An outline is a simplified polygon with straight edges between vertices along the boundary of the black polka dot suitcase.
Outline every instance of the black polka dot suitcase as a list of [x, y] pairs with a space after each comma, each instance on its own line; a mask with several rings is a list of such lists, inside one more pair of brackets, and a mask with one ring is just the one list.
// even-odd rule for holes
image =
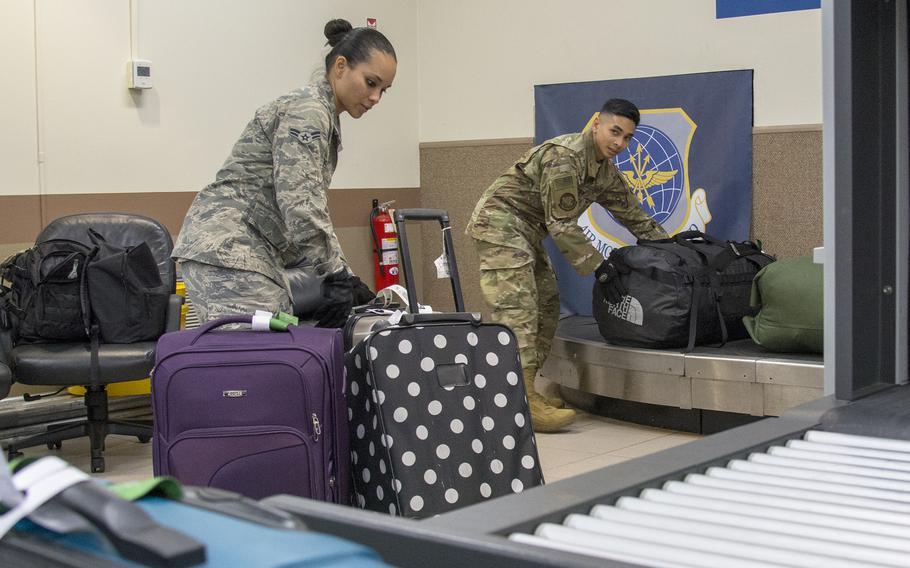
[[396, 210], [403, 273], [411, 275], [404, 224], [405, 219], [440, 221], [457, 312], [451, 313], [418, 314], [415, 288], [410, 278], [407, 284], [411, 313], [404, 314], [397, 324], [371, 332], [346, 355], [348, 417], [350, 422], [352, 472], [357, 507], [415, 518], [427, 517], [499, 496], [518, 493], [543, 482], [521, 371], [516, 339], [509, 327], [481, 322], [479, 315], [464, 312], [447, 215], [443, 210]]

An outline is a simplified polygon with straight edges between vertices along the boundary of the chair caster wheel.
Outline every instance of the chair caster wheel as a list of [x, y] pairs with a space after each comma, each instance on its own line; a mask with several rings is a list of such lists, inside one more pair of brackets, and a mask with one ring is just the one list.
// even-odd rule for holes
[[91, 469], [92, 473], [101, 473], [105, 471], [105, 467], [104, 458], [91, 458]]
[[56, 441], [50, 441], [46, 443], [47, 449], [50, 450], [58, 449], [58, 450], [62, 448], [62, 443], [61, 439]]
[[151, 436], [137, 436], [139, 442], [143, 444], [150, 442], [151, 438]]

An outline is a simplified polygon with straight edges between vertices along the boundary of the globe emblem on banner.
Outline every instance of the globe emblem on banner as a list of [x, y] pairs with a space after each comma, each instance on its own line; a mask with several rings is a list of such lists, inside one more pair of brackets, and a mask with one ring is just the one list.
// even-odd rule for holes
[[626, 150], [616, 156], [615, 163], [643, 207], [650, 216], [661, 224], [668, 220], [683, 196], [684, 186], [682, 161], [676, 146], [668, 136], [655, 127], [643, 125], [638, 127], [632, 140]]
[[[682, 108], [641, 109], [641, 122], [627, 148], [613, 160], [621, 174], [633, 200], [639, 205], [671, 235], [686, 230], [696, 230], [704, 232], [712, 217], [708, 204], [707, 194], [704, 188], [690, 189], [689, 168], [691, 144], [697, 125]], [[578, 225], [594, 247], [606, 258], [613, 249], [637, 242], [635, 238], [610, 212], [595, 203], [578, 220]], [[598, 113], [594, 113], [585, 129], [589, 128]]]

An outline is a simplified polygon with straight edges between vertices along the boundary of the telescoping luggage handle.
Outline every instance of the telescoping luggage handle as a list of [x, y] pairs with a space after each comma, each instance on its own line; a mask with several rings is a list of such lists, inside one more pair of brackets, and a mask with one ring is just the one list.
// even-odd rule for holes
[[464, 305], [452, 239], [448, 213], [439, 209], [430, 209], [414, 208], [412, 209], [395, 209], [395, 223], [399, 238], [399, 244], [401, 251], [400, 267], [405, 278], [409, 304], [409, 309], [412, 314], [419, 314], [419, 305], [416, 290], [416, 283], [412, 277], [413, 273], [405, 225], [405, 220], [432, 221], [439, 221], [443, 235], [444, 252], [448, 265], [456, 312], [464, 312]]

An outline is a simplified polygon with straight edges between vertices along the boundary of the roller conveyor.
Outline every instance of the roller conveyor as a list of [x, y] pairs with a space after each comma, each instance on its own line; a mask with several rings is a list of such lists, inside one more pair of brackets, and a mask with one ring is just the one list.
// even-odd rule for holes
[[890, 388], [851, 403], [827, 397], [772, 418], [709, 436], [668, 450], [418, 522], [281, 497], [275, 504], [302, 516], [311, 527], [363, 542], [378, 549], [388, 561], [404, 566], [501, 566], [653, 566], [657, 567], [850, 566], [910, 566], [910, 470], [910, 386]]
[[[769, 447], [765, 453], [752, 453], [744, 462], [761, 463], [765, 456], [786, 455], [787, 462], [776, 464], [780, 470], [789, 470], [797, 480], [804, 473], [848, 468], [839, 483], [811, 482], [801, 487], [786, 487], [788, 476], [757, 473], [736, 479], [736, 469], [712, 467], [703, 474], [687, 474], [682, 481], [667, 481], [658, 489], [645, 489], [636, 496], [621, 496], [613, 505], [596, 505], [586, 514], [569, 514], [562, 523], [541, 523], [532, 534], [518, 532], [508, 536], [511, 541], [605, 558], [636, 561], [646, 565], [679, 566], [910, 566], [910, 545], [905, 538], [910, 520], [910, 485], [879, 491], [864, 497], [843, 495], [870, 489], [878, 480], [904, 476], [910, 457], [910, 442], [810, 431], [800, 439]], [[819, 437], [827, 441], [823, 445], [810, 441]], [[877, 453], [875, 458], [867, 457], [869, 450]]]

